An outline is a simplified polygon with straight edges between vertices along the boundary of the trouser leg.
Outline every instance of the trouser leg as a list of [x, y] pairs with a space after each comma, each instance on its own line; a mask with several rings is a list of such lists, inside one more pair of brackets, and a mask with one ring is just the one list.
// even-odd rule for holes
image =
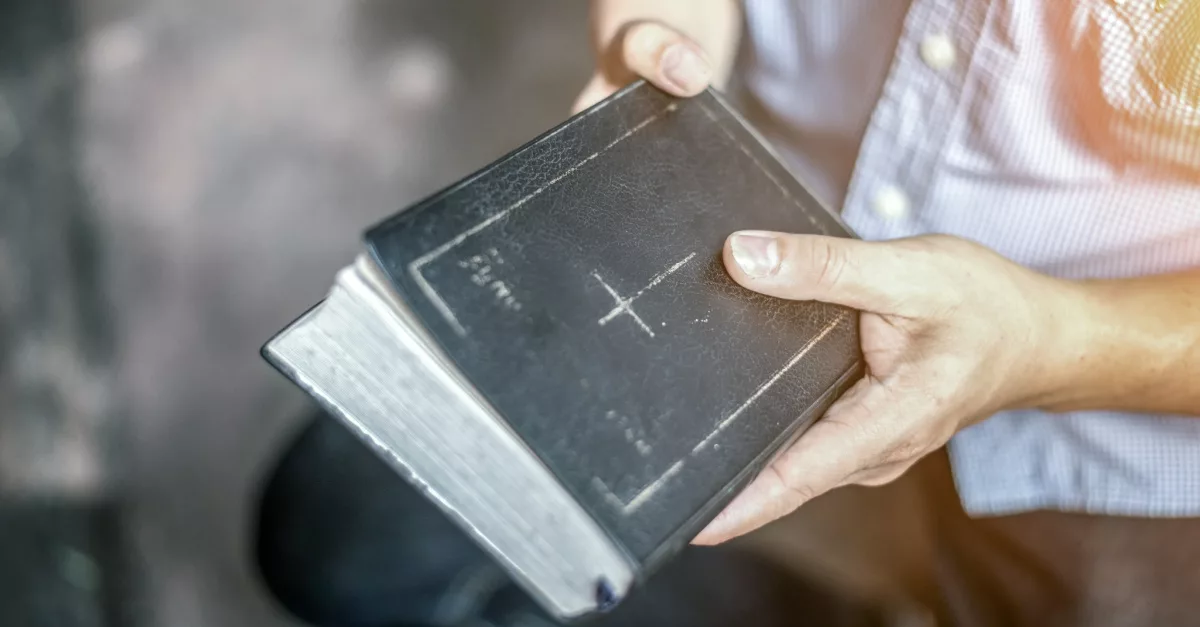
[[[323, 416], [316, 419], [283, 456], [262, 494], [258, 530], [258, 560], [268, 587], [290, 611], [316, 625], [456, 627], [548, 627], [555, 624], [455, 525], [337, 422]], [[877, 605], [802, 577], [735, 546], [690, 549], [639, 588], [614, 613], [590, 624], [596, 627], [724, 627], [741, 624], [763, 627], [808, 625], [865, 627], [890, 624]]]
[[967, 518], [954, 491], [946, 454], [938, 453], [919, 468], [934, 513], [934, 572], [947, 624], [963, 627], [1022, 625], [1122, 627], [1149, 625], [1200, 626], [1200, 518], [1161, 519], [1101, 516], [1042, 511], [1007, 516]]

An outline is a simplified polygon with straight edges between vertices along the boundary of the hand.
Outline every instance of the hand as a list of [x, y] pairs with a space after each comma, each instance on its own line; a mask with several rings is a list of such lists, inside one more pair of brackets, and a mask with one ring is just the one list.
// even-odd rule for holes
[[666, 92], [682, 97], [694, 96], [708, 87], [712, 78], [711, 64], [705, 51], [697, 44], [673, 29], [659, 23], [646, 21], [631, 23], [616, 36], [609, 48], [601, 54], [599, 67], [573, 106], [573, 112], [582, 111], [611, 94], [638, 77], [644, 78]]
[[724, 247], [724, 263], [734, 280], [752, 290], [775, 297], [835, 303], [860, 310], [860, 340], [867, 367], [865, 376], [834, 404], [798, 441], [772, 464], [693, 541], [698, 544], [713, 544], [738, 536], [786, 514], [812, 498], [837, 487], [851, 484], [880, 485], [896, 479], [924, 456], [942, 446], [958, 430], [1005, 408], [1030, 405], [1048, 392], [1070, 351], [1059, 345], [1077, 294], [1074, 285], [1030, 271], [977, 244], [946, 236], [927, 236], [883, 242], [749, 231], [731, 235]]
[[597, 60], [596, 71], [575, 102], [572, 112], [582, 111], [640, 77], [669, 93], [681, 97], [694, 96], [713, 84], [720, 85], [729, 69], [735, 51], [740, 13], [736, 2], [729, 0], [593, 0], [592, 31]]

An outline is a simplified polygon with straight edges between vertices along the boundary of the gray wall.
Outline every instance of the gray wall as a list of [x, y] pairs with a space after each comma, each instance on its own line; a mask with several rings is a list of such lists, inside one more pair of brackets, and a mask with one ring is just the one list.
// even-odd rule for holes
[[[247, 559], [247, 527], [257, 483], [295, 426], [306, 400], [259, 360], [257, 348], [270, 334], [321, 296], [338, 268], [353, 257], [363, 227], [489, 162], [563, 119], [589, 71], [584, 3], [553, 0], [255, 0], [55, 2], [0, 0], [0, 21], [7, 36], [0, 117], [0, 364], [0, 536], [0, 585], [44, 573], [21, 594], [26, 602], [0, 608], [0, 624], [26, 624], [99, 624], [106, 612], [71, 595], [121, 583], [122, 613], [146, 625], [247, 626], [287, 624], [258, 587]], [[37, 534], [37, 551], [24, 538]], [[111, 556], [114, 538], [125, 544]]]

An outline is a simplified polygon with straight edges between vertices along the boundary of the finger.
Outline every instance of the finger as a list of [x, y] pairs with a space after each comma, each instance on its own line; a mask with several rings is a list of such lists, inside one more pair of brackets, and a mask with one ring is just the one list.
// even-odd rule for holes
[[571, 114], [576, 114], [583, 111], [617, 91], [621, 87], [611, 82], [603, 74], [596, 74], [584, 88], [577, 98], [571, 109]]
[[[686, 36], [658, 22], [644, 21], [631, 24], [614, 43], [618, 48], [620, 66], [647, 80], [667, 92], [680, 97], [694, 96], [709, 86], [713, 76], [712, 67], [703, 50]], [[610, 74], [610, 80], [617, 78]]]
[[904, 418], [925, 415], [921, 403], [909, 400], [912, 396], [899, 397], [885, 384], [868, 376], [859, 381], [844, 395], [788, 450], [779, 457], [716, 517], [692, 542], [699, 544], [716, 544], [750, 532], [789, 513], [810, 500], [836, 488], [852, 484], [882, 485], [903, 474], [920, 455], [910, 453], [918, 448], [911, 437], [913, 422]]
[[717, 545], [754, 530], [764, 524], [785, 516], [814, 495], [794, 493], [794, 489], [783, 481], [775, 465], [771, 465], [735, 497], [691, 542], [697, 545]]
[[810, 500], [841, 484], [856, 468], [853, 447], [846, 444], [846, 431], [839, 424], [818, 421], [790, 450], [774, 462], [745, 489], [692, 541], [696, 544], [717, 544], [750, 532], [791, 512]]
[[906, 461], [886, 463], [876, 467], [862, 470], [854, 473], [845, 480], [844, 485], [858, 485], [872, 487], [882, 486], [891, 483], [902, 476], [915, 464], [917, 460], [904, 460]]
[[876, 458], [881, 447], [874, 433], [858, 424], [868, 407], [875, 405], [879, 384], [864, 378], [854, 386], [788, 450], [781, 455], [725, 508], [692, 542], [699, 544], [716, 544], [749, 532], [789, 513], [804, 503], [848, 482], [849, 478], [860, 470], [878, 465]]
[[795, 300], [816, 300], [882, 314], [913, 315], [939, 307], [953, 292], [943, 283], [936, 256], [919, 253], [924, 247], [911, 245], [909, 240], [870, 242], [852, 238], [759, 231], [740, 231], [727, 238], [723, 253], [726, 268], [738, 283], [759, 293]]

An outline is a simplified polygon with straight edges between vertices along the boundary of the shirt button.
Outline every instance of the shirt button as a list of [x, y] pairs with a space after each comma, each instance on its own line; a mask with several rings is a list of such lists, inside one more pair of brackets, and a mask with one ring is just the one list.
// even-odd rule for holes
[[903, 191], [891, 185], [887, 185], [880, 188], [875, 194], [873, 200], [873, 207], [876, 214], [887, 219], [897, 219], [905, 216], [909, 210], [909, 200]]
[[953, 66], [956, 61], [957, 53], [954, 45], [948, 36], [941, 34], [934, 34], [926, 37], [920, 44], [920, 56], [927, 65], [937, 71], [945, 70]]

